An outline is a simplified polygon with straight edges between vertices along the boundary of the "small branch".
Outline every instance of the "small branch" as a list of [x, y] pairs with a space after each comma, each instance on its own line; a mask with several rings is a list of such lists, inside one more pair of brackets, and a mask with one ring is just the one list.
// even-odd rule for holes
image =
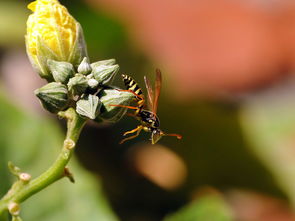
[[46, 171], [42, 174], [36, 178], [28, 182], [24, 182], [21, 180], [16, 181], [11, 188], [7, 193], [0, 201], [0, 217], [4, 212], [8, 210], [9, 203], [13, 202], [19, 204], [34, 194], [45, 188], [51, 184], [62, 178], [66, 176], [65, 172], [65, 168], [69, 161], [72, 155], [77, 142], [81, 131], [86, 122], [86, 120], [80, 117], [73, 108], [69, 108], [69, 109], [63, 112], [59, 112], [59, 116], [67, 119], [67, 133], [60, 153], [58, 157], [51, 167]]

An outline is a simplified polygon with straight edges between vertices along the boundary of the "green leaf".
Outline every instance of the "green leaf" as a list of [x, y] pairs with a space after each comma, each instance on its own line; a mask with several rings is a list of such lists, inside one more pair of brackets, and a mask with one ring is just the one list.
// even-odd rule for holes
[[294, 152], [295, 112], [295, 105], [293, 93], [280, 93], [280, 91], [276, 91], [271, 97], [269, 94], [258, 96], [247, 102], [243, 107], [240, 116], [242, 127], [244, 131], [245, 137], [250, 145], [251, 149], [261, 161], [271, 172], [276, 182], [288, 197], [292, 204], [293, 208], [295, 208], [295, 156]]
[[206, 195], [201, 197], [190, 204], [184, 207], [177, 212], [171, 215], [167, 216], [164, 220], [165, 221], [234, 221], [232, 213], [230, 209], [223, 199], [219, 195], [215, 194], [209, 194], [211, 195]]

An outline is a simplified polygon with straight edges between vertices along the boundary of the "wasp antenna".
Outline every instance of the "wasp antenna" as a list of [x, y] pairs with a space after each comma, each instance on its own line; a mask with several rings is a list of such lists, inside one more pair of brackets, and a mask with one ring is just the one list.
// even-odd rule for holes
[[125, 108], [138, 110], [138, 107], [129, 106], [123, 105], [113, 104], [109, 104], [109, 106], [113, 106]]
[[176, 134], [165, 134], [164, 132], [163, 136], [174, 136], [178, 138], [176, 139], [182, 139], [182, 135]]

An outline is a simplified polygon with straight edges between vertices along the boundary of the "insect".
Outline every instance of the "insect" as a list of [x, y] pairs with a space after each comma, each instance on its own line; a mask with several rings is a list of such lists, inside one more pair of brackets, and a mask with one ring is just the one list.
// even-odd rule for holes
[[144, 97], [142, 90], [134, 80], [130, 76], [126, 75], [122, 75], [123, 80], [127, 90], [119, 90], [121, 91], [125, 91], [133, 93], [137, 102], [137, 106], [113, 105], [114, 106], [118, 106], [130, 109], [135, 110], [135, 112], [128, 115], [135, 117], [141, 124], [136, 128], [132, 130], [125, 132], [123, 136], [130, 134], [135, 134], [122, 140], [120, 143], [121, 144], [128, 140], [130, 140], [138, 136], [142, 130], [147, 132], [151, 132], [151, 140], [152, 144], [157, 143], [162, 136], [174, 136], [181, 140], [182, 136], [178, 134], [167, 134], [163, 132], [160, 128], [160, 122], [158, 116], [156, 115], [157, 111], [160, 92], [161, 92], [162, 78], [160, 70], [156, 69], [156, 78], [155, 85], [154, 89], [153, 89], [149, 80], [148, 80], [145, 75], [144, 79], [147, 91], [147, 95], [148, 101], [147, 106]]

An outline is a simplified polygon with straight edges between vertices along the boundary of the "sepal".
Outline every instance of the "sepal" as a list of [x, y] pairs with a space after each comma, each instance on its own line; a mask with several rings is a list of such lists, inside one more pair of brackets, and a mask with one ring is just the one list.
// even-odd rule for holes
[[90, 119], [95, 119], [98, 115], [100, 112], [101, 104], [102, 106], [101, 102], [97, 96], [93, 95], [88, 95], [88, 96], [77, 101], [76, 108], [76, 112], [82, 116], [86, 117]]
[[76, 22], [76, 40], [71, 49], [70, 55], [68, 61], [69, 62], [71, 63], [77, 68], [80, 64], [82, 62], [83, 58], [88, 57], [87, 48], [87, 46], [84, 37], [83, 30], [79, 22]]

